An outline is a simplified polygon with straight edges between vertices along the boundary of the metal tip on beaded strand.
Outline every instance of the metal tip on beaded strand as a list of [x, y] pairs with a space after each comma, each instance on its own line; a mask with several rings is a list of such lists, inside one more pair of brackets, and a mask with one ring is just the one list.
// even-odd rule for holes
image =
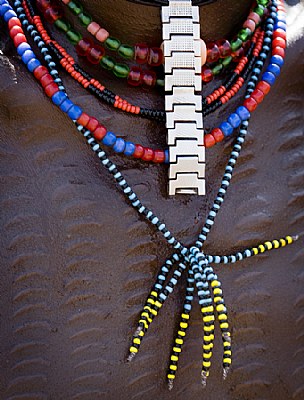
[[174, 384], [173, 385], [174, 380], [173, 379], [169, 379], [168, 382], [168, 388], [170, 392], [173, 388]]
[[291, 236], [293, 240], [293, 241], [297, 241], [299, 239], [299, 235], [293, 235], [295, 236]]
[[135, 352], [130, 352], [129, 356], [127, 358], [127, 362], [131, 362], [134, 358], [136, 354]]
[[205, 387], [206, 389], [207, 381], [207, 380], [209, 373], [205, 371], [202, 371], [201, 374], [201, 383], [204, 389]]
[[230, 370], [230, 367], [226, 367], [224, 368], [223, 369], [223, 380], [227, 380], [226, 379]]

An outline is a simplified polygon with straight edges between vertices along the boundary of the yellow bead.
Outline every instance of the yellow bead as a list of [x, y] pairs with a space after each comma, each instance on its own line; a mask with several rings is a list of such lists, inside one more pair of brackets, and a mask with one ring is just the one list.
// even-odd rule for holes
[[151, 295], [157, 298], [158, 296], [157, 292], [153, 291], [152, 290]]
[[280, 243], [282, 247], [286, 246], [286, 242], [285, 239], [280, 239]]
[[227, 315], [225, 314], [221, 314], [217, 316], [219, 317], [218, 318], [220, 321], [227, 320]]
[[261, 253], [265, 252], [265, 248], [262, 244], [258, 246], [258, 250], [259, 249]]
[[207, 313], [212, 312], [214, 311], [214, 307], [212, 306], [207, 306], [209, 307], [205, 307], [201, 308], [201, 312], [203, 313]]
[[273, 243], [274, 248], [276, 249], [280, 247], [280, 244], [278, 240], [273, 240], [272, 245]]
[[203, 330], [206, 332], [209, 332], [214, 330], [214, 325], [210, 325], [212, 326], [204, 326]]
[[162, 303], [158, 302], [160, 301], [155, 301], [155, 306], [159, 308], [161, 308], [162, 307]]
[[267, 250], [271, 250], [273, 246], [271, 242], [269, 241], [268, 241], [264, 243], [264, 246], [266, 246]]
[[231, 343], [226, 341], [224, 342], [223, 343], [224, 347], [230, 347], [231, 345]]
[[214, 340], [214, 335], [212, 334], [208, 335], [204, 335], [204, 341], [209, 342]]
[[148, 297], [147, 303], [149, 303], [153, 305], [155, 304], [153, 303], [155, 303], [153, 299], [149, 298]]
[[219, 288], [215, 288], [213, 291], [215, 295], [221, 295], [222, 294], [222, 290]]
[[139, 333], [139, 336], [143, 337], [145, 333], [142, 329]]
[[177, 370], [177, 366], [175, 365], [170, 365], [170, 370], [176, 371]]
[[178, 357], [174, 355], [171, 355], [171, 360], [174, 361], [178, 361]]
[[290, 244], [294, 241], [293, 240], [291, 236], [286, 236], [286, 238], [284, 239], [286, 239], [288, 244]]
[[176, 338], [175, 342], [178, 344], [183, 344], [183, 340], [179, 338]]
[[205, 368], [209, 368], [211, 366], [211, 362], [209, 361], [203, 361], [203, 363], [202, 363]]
[[189, 314], [185, 314], [183, 312], [181, 316], [183, 317], [181, 318], [188, 319], [190, 318]]
[[140, 342], [142, 341], [138, 338], [134, 338], [133, 341], [133, 343], [138, 344], [142, 343]]
[[216, 306], [216, 310], [219, 312], [224, 311], [226, 311], [226, 307], [222, 304], [220, 304]]
[[179, 353], [181, 352], [181, 349], [177, 347], [173, 347], [173, 351]]
[[131, 352], [129, 353], [138, 353], [138, 349], [136, 347], [132, 346], [131, 346], [129, 351]]
[[217, 303], [221, 301], [222, 301], [222, 297], [218, 296], [214, 298], [214, 302]]
[[149, 326], [145, 320], [141, 319], [140, 318], [139, 323], [142, 323], [147, 330]]
[[214, 317], [212, 314], [211, 316], [207, 316], [203, 317], [203, 321], [206, 322], [213, 322], [215, 318]]
[[188, 323], [184, 322], [180, 322], [180, 327], [186, 329], [188, 327]]
[[213, 344], [209, 344], [207, 345], [203, 345], [203, 349], [206, 350], [211, 350], [213, 348]]
[[226, 322], [224, 322], [220, 324], [220, 328], [225, 329], [229, 327], [228, 323]]
[[259, 252], [257, 248], [252, 248], [252, 250], [254, 253], [254, 255], [257, 255]]
[[208, 359], [212, 357], [212, 352], [211, 351], [208, 353], [204, 353], [203, 357]]
[[168, 379], [175, 379], [175, 375], [169, 374], [167, 376]]
[[159, 315], [158, 314], [158, 312], [156, 310], [152, 309], [151, 308], [151, 313], [155, 316]]
[[216, 280], [214, 280], [211, 282], [211, 286], [214, 287], [220, 286], [220, 282]]
[[231, 350], [225, 350], [224, 353], [224, 355], [229, 355], [230, 357], [232, 353]]
[[186, 334], [186, 332], [179, 330], [178, 333], [180, 336], [185, 336]]
[[223, 361], [223, 363], [231, 364], [231, 362], [232, 362], [230, 358], [224, 358]]

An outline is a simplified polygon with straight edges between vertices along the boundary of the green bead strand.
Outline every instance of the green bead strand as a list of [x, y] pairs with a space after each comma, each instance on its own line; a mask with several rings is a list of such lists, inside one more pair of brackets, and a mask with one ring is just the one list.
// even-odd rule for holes
[[74, 45], [75, 45], [82, 39], [82, 35], [78, 32], [77, 32], [72, 29], [71, 29], [66, 32], [66, 35], [69, 41]]
[[113, 71], [114, 75], [120, 78], [127, 78], [130, 72], [130, 68], [126, 65], [124, 64], [118, 63], [114, 65]]
[[121, 42], [117, 39], [112, 37], [108, 37], [104, 43], [107, 48], [112, 51], [116, 51], [120, 48], [121, 44]]
[[70, 1], [67, 5], [70, 10], [71, 10], [73, 14], [77, 16], [78, 16], [81, 12], [82, 14], [83, 8], [78, 2], [74, 1]]

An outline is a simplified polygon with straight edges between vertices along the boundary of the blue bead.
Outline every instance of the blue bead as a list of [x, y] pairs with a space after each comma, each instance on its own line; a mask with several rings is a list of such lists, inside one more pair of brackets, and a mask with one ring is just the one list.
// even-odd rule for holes
[[134, 153], [136, 147], [135, 146], [132, 142], [126, 142], [125, 151], [124, 149], [124, 154], [128, 156], [132, 156]]
[[268, 83], [268, 84], [272, 86], [274, 83], [276, 78], [274, 74], [272, 72], [268, 72], [266, 71], [262, 76], [262, 80], [263, 80]]
[[232, 135], [233, 131], [234, 130], [232, 125], [230, 123], [226, 122], [222, 122], [219, 127], [222, 131], [225, 136], [229, 136]]
[[278, 55], [275, 55], [271, 57], [270, 62], [270, 63], [275, 64], [281, 67], [284, 63], [284, 61], [283, 57], [282, 57]]
[[5, 4], [1, 6], [0, 9], [0, 16], [2, 16], [8, 11], [12, 10], [12, 8], [9, 4]]
[[241, 122], [241, 120], [238, 114], [237, 113], [233, 113], [229, 116], [228, 121], [228, 123], [234, 128], [236, 128], [240, 126]]
[[169, 150], [165, 150], [164, 154], [165, 152], [165, 163], [169, 163]]
[[281, 70], [280, 71], [280, 67], [276, 64], [270, 64], [267, 68], [267, 72], [271, 72], [276, 76], [278, 76], [279, 75]]
[[8, 10], [4, 15], [4, 19], [7, 23], [11, 18], [16, 17], [17, 17], [17, 14], [12, 10]]
[[24, 43], [19, 44], [17, 48], [17, 51], [20, 56], [22, 56], [25, 51], [27, 50], [31, 50], [31, 46], [27, 43], [26, 43], [22, 42]]
[[248, 109], [244, 106], [240, 106], [236, 109], [236, 113], [238, 114], [242, 121], [244, 121], [250, 118], [250, 113]]
[[286, 23], [281, 21], [277, 21], [274, 25], [274, 30], [281, 29], [285, 31], [286, 31]]
[[120, 153], [124, 151], [125, 147], [125, 141], [121, 138], [117, 138], [117, 139], [113, 147], [113, 150], [118, 153]]
[[26, 50], [23, 54], [21, 58], [25, 65], [26, 64], [32, 59], [35, 58], [35, 55], [32, 50]]
[[60, 104], [60, 108], [63, 112], [67, 113], [70, 108], [74, 106], [74, 103], [70, 100], [67, 98]]
[[105, 145], [109, 146], [113, 146], [114, 145], [116, 141], [116, 137], [114, 133], [111, 132], [107, 132], [107, 133], [103, 139], [102, 141]]
[[55, 105], [60, 106], [67, 98], [67, 94], [61, 91], [59, 91], [52, 96], [52, 100]]
[[27, 67], [30, 72], [33, 72], [37, 67], [41, 65], [40, 61], [37, 59], [35, 58], [33, 58], [27, 62]]
[[83, 113], [82, 109], [78, 106], [77, 105], [73, 105], [68, 111], [67, 113], [69, 117], [73, 120], [77, 120], [81, 115]]

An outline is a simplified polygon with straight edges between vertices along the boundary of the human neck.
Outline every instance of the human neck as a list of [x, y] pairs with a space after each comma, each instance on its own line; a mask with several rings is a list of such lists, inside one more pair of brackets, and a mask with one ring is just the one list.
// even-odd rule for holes
[[[113, 35], [127, 43], [146, 42], [152, 45], [160, 45], [161, 37], [160, 8], [137, 4], [124, 0], [113, 0], [109, 1], [95, 0], [82, 0], [83, 6], [93, 15], [95, 20], [104, 26]], [[207, 40], [219, 39], [225, 37], [232, 38], [245, 20], [253, 0], [217, 0], [215, 3], [200, 7], [201, 23], [201, 37]]]

